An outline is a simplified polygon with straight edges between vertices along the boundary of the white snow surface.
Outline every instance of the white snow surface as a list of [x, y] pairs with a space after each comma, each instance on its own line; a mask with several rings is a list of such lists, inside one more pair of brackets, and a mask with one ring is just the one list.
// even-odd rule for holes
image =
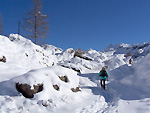
[[[92, 49], [85, 51], [84, 52], [83, 56], [93, 60], [90, 60], [75, 56], [75, 51], [72, 47], [66, 50], [50, 45], [39, 46], [34, 44], [30, 40], [23, 37], [17, 34], [10, 34], [10, 37], [0, 36], [0, 58], [1, 60], [5, 55], [6, 59], [6, 63], [0, 61], [0, 113], [150, 113], [150, 89], [149, 91], [150, 84], [150, 61], [149, 63], [150, 55], [150, 43], [146, 42], [139, 44], [125, 44], [123, 43], [115, 45], [111, 45], [101, 51], [92, 50]], [[32, 90], [33, 85], [43, 84], [44, 89], [40, 92], [35, 94], [33, 98], [26, 98], [20, 93], [16, 89], [15, 83], [27, 84], [30, 85]], [[109, 81], [106, 82], [106, 90], [104, 90], [100, 87], [100, 83], [99, 79], [98, 74], [100, 70], [103, 66], [107, 67], [107, 70], [109, 74]], [[72, 92], [70, 88], [75, 88], [79, 86], [81, 91], [77, 92]], [[68, 82], [61, 81], [59, 77], [63, 76], [67, 76]], [[57, 84], [59, 87], [58, 91], [52, 87]], [[133, 63], [129, 65], [129, 60], [132, 56]], [[73, 70], [79, 70], [79, 73]]]

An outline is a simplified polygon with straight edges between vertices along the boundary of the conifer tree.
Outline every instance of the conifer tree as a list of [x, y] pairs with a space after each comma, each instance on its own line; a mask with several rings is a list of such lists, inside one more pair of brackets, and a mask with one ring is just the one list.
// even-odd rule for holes
[[[45, 39], [47, 36], [48, 30], [49, 26], [48, 28], [48, 23], [47, 21], [48, 17], [47, 15], [43, 15], [41, 11], [42, 9], [42, 4], [41, 0], [33, 0], [33, 5], [34, 3], [32, 10], [29, 12], [25, 14], [29, 17], [25, 18], [24, 19], [24, 27], [27, 32], [28, 30], [28, 34], [27, 37], [34, 38], [35, 40], [35, 44], [39, 43], [39, 39], [42, 39], [40, 38]], [[38, 38], [38, 42], [37, 40]]]

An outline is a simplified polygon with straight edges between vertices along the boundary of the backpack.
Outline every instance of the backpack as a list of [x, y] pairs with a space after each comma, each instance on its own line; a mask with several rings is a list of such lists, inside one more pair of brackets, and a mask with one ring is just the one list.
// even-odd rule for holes
[[100, 72], [101, 72], [100, 76], [104, 77], [108, 75], [107, 74], [105, 70], [101, 70]]

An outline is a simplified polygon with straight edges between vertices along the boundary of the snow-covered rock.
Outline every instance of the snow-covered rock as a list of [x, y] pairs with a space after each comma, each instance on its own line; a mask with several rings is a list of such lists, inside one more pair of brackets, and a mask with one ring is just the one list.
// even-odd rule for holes
[[48, 51], [51, 52], [52, 55], [54, 55], [62, 52], [63, 50], [60, 48], [58, 48], [52, 45], [50, 45], [44, 44], [46, 45], [42, 45], [42, 49], [43, 48]]

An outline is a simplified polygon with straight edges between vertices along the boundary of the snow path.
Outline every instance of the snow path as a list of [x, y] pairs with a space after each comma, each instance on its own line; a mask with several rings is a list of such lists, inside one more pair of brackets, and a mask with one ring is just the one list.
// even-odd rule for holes
[[99, 80], [98, 73], [91, 73], [87, 74], [80, 74], [81, 78], [80, 79], [80, 83], [82, 90], [91, 91], [90, 97], [88, 98], [92, 98], [94, 96], [93, 100], [88, 104], [90, 105], [81, 108], [76, 111], [76, 113], [99, 113], [106, 112], [108, 113], [109, 111], [112, 112], [110, 111], [116, 107], [113, 106], [116, 106], [118, 102], [118, 97], [115, 91], [109, 87], [109, 83], [105, 86], [109, 89], [105, 90], [104, 91], [101, 87], [100, 89], [100, 84]]
[[[88, 106], [85, 106], [77, 110], [76, 113], [149, 113], [150, 111], [150, 99], [148, 87], [148, 84], [141, 85], [141, 83], [143, 82], [139, 81], [143, 79], [139, 79], [137, 75], [137, 70], [139, 73], [139, 68], [132, 67], [125, 65], [123, 65], [116, 69], [111, 71], [109, 74], [112, 75], [108, 78], [111, 80], [107, 83], [106, 87], [108, 87], [108, 91], [107, 89], [106, 91], [101, 89], [100, 86], [98, 75], [98, 73], [93, 73], [81, 74], [80, 77], [80, 84], [83, 91], [86, 90], [89, 92], [91, 91], [90, 97], [89, 98], [95, 97], [89, 104]], [[144, 75], [148, 75], [149, 74], [145, 73], [141, 76], [146, 78], [146, 80], [149, 80], [149, 77]], [[138, 79], [139, 80], [138, 82], [134, 82], [132, 81], [136, 79]], [[141, 66], [139, 65], [134, 65], [137, 66]], [[143, 72], [142, 69], [141, 72]]]

